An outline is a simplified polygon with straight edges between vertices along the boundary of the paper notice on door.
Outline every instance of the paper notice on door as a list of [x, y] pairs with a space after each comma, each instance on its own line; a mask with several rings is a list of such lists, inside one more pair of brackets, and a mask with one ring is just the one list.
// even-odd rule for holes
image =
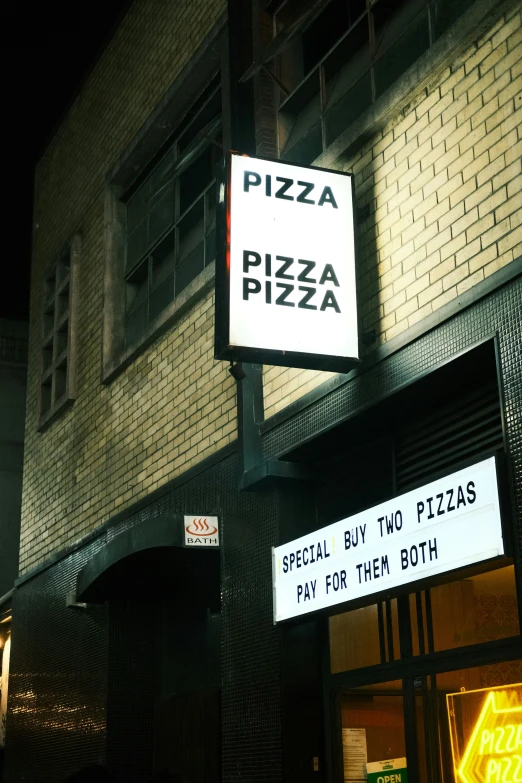
[[366, 729], [362, 728], [343, 728], [342, 732], [344, 768], [344, 783], [359, 783], [367, 780], [366, 768], [367, 756]]

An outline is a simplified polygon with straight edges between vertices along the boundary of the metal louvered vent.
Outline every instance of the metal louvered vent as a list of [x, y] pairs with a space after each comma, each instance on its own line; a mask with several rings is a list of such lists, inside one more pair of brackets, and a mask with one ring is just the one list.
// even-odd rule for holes
[[402, 423], [396, 439], [396, 470], [397, 492], [402, 491], [431, 477], [435, 473], [450, 471], [460, 462], [481, 458], [503, 448], [503, 437], [500, 402], [497, 384], [492, 380], [464, 396], [458, 398], [424, 418]]

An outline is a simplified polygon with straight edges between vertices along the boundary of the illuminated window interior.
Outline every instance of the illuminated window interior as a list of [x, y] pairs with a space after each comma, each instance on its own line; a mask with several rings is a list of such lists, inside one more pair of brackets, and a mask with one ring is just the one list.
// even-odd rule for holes
[[[501, 568], [330, 617], [330, 668], [340, 716], [336, 759], [339, 781], [373, 780], [371, 769], [387, 764], [386, 774], [396, 774], [398, 780], [416, 779], [421, 783], [494, 783], [522, 781], [522, 685], [522, 662], [519, 658], [520, 644], [518, 613], [513, 565]], [[496, 752], [486, 743], [489, 722], [513, 734], [512, 742]], [[487, 694], [508, 690], [511, 696], [497, 695], [486, 705]], [[521, 759], [520, 770], [515, 774], [515, 756]], [[473, 731], [479, 723], [481, 734], [473, 739]], [[504, 713], [507, 702], [517, 713]], [[509, 767], [514, 775], [501, 777]], [[515, 727], [520, 712], [520, 730]]]
[[[405, 610], [409, 616], [412, 654], [416, 656], [518, 636], [520, 632], [513, 565], [410, 594]], [[329, 621], [331, 672], [337, 673], [396, 660], [405, 657], [400, 644], [397, 598], [331, 617]]]

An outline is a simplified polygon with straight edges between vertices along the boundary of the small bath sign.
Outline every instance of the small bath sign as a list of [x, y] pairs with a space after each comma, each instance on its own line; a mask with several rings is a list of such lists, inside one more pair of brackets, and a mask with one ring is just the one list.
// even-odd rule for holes
[[219, 520], [217, 516], [203, 516], [199, 515], [191, 516], [186, 515], [183, 517], [184, 535], [184, 545], [187, 547], [219, 547]]

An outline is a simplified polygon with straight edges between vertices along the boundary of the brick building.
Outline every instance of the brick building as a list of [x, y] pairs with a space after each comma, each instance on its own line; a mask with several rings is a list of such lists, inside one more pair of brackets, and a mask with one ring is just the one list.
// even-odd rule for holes
[[[350, 0], [231, 3], [135, 1], [69, 110], [37, 167], [20, 569], [14, 597], [5, 780], [59, 780], [88, 763], [106, 763], [121, 780], [143, 780], [164, 768], [198, 781], [340, 781], [349, 778], [351, 728], [364, 729], [366, 761], [407, 757], [409, 781], [453, 781], [449, 731], [442, 703], [446, 693], [521, 682], [519, 614], [519, 532], [522, 511], [521, 258], [522, 18], [515, 0]], [[227, 149], [353, 173], [356, 199], [357, 291], [363, 360], [348, 374], [246, 364], [234, 379], [226, 362], [214, 360], [214, 283], [216, 248], [216, 169]], [[273, 624], [271, 548], [494, 454], [503, 454], [508, 469], [505, 524], [513, 533], [512, 557], [481, 573], [462, 570], [443, 585], [425, 582], [412, 592], [398, 591], [280, 626]], [[190, 549], [181, 545], [183, 515], [219, 516], [221, 548]]]

